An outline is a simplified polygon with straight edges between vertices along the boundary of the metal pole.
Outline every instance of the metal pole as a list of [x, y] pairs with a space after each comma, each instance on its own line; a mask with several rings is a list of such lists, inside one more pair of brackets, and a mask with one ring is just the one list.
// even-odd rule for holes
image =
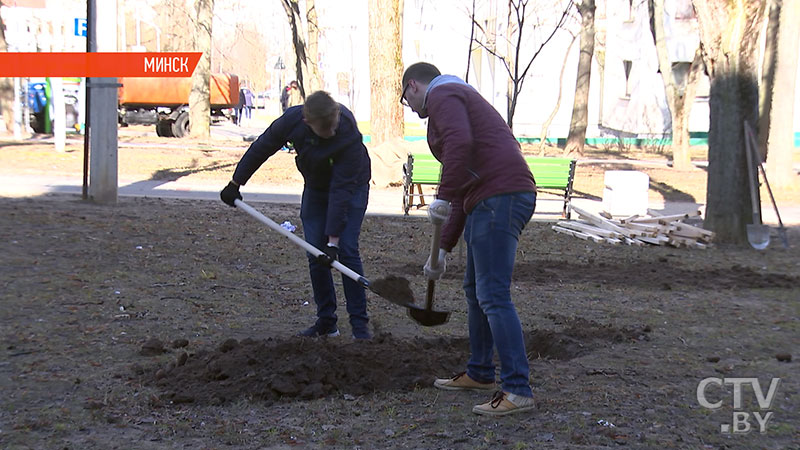
[[[82, 193], [82, 200], [88, 200], [88, 177], [89, 165], [90, 143], [90, 104], [91, 90], [89, 86], [90, 80], [88, 76], [85, 81], [85, 97], [84, 138], [83, 178]], [[94, 20], [95, 0], [87, 0], [87, 20], [86, 53], [96, 51], [96, 47], [94, 28]]]
[[[112, 204], [117, 202], [118, 188], [118, 152], [117, 137], [118, 111], [117, 93], [118, 85], [116, 77], [93, 77], [87, 86], [91, 92], [91, 124], [92, 128], [90, 138], [91, 153], [89, 163], [89, 199], [97, 203]], [[106, 1], [90, 0], [93, 6], [92, 12], [93, 24], [93, 50], [100, 52], [117, 52], [117, 5], [115, 1]]]
[[20, 106], [20, 90], [21, 90], [19, 77], [14, 77], [14, 90], [13, 113], [13, 135], [15, 140], [20, 140], [22, 137], [21, 129], [22, 115], [22, 109]]

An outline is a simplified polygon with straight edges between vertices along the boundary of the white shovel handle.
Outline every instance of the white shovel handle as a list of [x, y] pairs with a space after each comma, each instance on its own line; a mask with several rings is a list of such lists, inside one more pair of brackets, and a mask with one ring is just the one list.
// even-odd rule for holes
[[[241, 200], [237, 199], [234, 202], [236, 206], [279, 233], [285, 236], [305, 250], [309, 253], [316, 257], [325, 253], [323, 252], [278, 224]], [[346, 276], [354, 280], [363, 286], [368, 288], [369, 284], [367, 279], [337, 261], [333, 261], [332, 266]]]
[[430, 257], [431, 265], [431, 269], [435, 270], [438, 269], [439, 255], [439, 250], [440, 244], [442, 223], [438, 223], [434, 224], [434, 229], [432, 237], [431, 252]]

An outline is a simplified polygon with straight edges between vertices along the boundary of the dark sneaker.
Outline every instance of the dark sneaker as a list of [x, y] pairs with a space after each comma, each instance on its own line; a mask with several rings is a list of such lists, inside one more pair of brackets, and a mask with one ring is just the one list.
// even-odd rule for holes
[[486, 383], [482, 383], [474, 380], [465, 373], [467, 372], [462, 372], [450, 378], [438, 379], [435, 380], [434, 385], [436, 388], [444, 390], [463, 390], [484, 391], [496, 389], [496, 385], [494, 382]]
[[335, 325], [331, 326], [316, 324], [307, 329], [302, 331], [298, 333], [298, 336], [309, 337], [335, 337], [340, 335], [338, 329]]
[[354, 339], [363, 340], [367, 340], [372, 339], [372, 335], [371, 334], [367, 328], [353, 328], [352, 331], [353, 337]]
[[492, 399], [486, 403], [474, 406], [472, 412], [480, 415], [497, 416], [503, 416], [531, 410], [535, 408], [534, 398], [520, 396], [502, 391], [499, 391], [494, 394]]

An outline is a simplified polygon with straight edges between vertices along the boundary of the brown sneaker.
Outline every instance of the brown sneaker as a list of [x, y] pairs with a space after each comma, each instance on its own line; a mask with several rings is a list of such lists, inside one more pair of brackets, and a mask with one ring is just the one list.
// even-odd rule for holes
[[492, 416], [503, 416], [530, 410], [535, 408], [534, 399], [529, 397], [524, 397], [501, 391], [497, 391], [489, 402], [474, 406], [472, 412], [478, 414]]
[[444, 378], [436, 379], [434, 383], [434, 387], [444, 390], [466, 390], [481, 391], [492, 390], [496, 388], [495, 382], [485, 383], [481, 383], [474, 380], [467, 375], [465, 371], [450, 378]]

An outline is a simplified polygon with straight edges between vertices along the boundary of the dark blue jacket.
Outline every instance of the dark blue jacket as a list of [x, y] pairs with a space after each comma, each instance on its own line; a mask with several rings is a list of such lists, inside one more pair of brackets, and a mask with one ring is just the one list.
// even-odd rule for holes
[[245, 184], [260, 166], [288, 142], [292, 143], [297, 154], [295, 159], [297, 167], [303, 176], [306, 188], [329, 193], [326, 230], [328, 236], [339, 236], [345, 225], [348, 206], [348, 202], [356, 188], [368, 185], [371, 177], [371, 163], [353, 114], [344, 106], [340, 104], [340, 120], [334, 136], [327, 139], [320, 138], [303, 121], [303, 104], [286, 109], [285, 113], [273, 122], [257, 140], [252, 143], [238, 164], [233, 176], [234, 180], [241, 185]]

